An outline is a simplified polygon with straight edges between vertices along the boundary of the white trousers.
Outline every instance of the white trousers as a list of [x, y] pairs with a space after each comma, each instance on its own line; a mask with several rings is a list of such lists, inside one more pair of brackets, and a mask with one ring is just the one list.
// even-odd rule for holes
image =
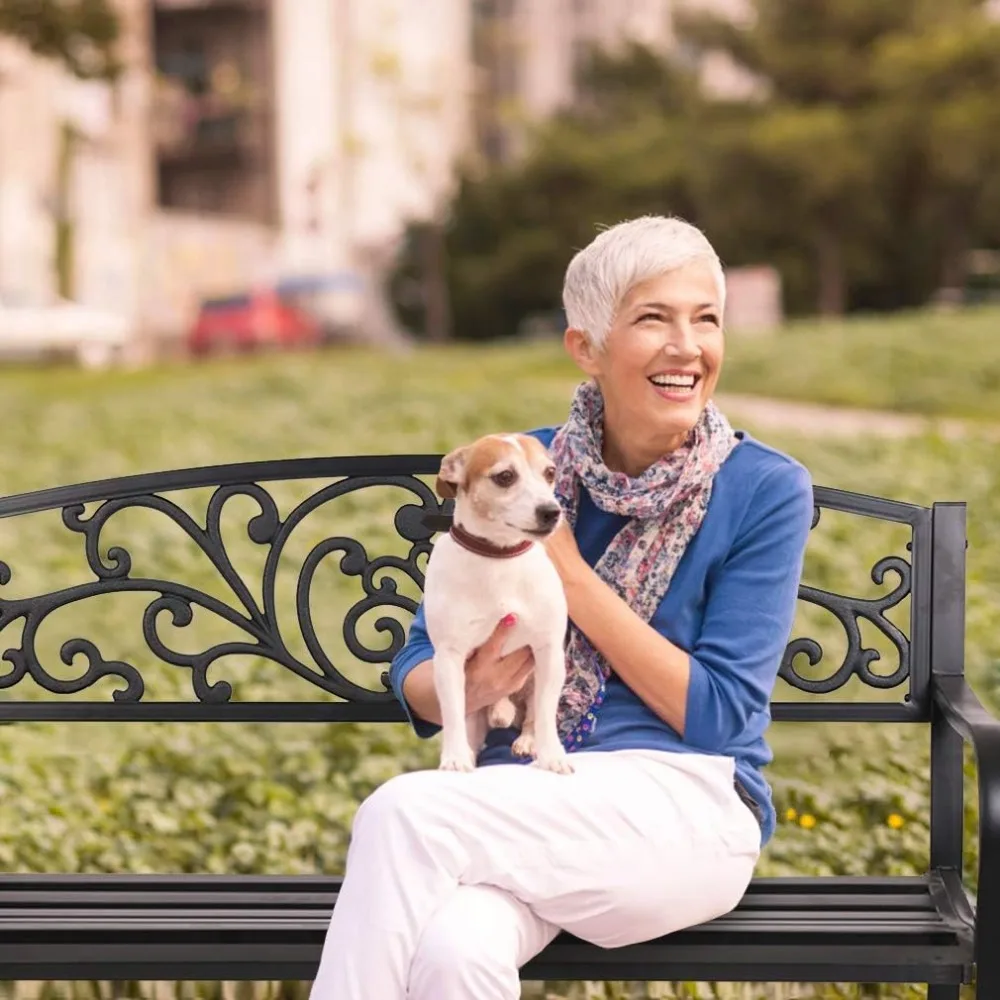
[[760, 827], [735, 790], [732, 758], [638, 750], [573, 753], [574, 775], [559, 775], [521, 764], [483, 766], [470, 774], [433, 770], [404, 774], [388, 781], [361, 804], [354, 822], [343, 887], [328, 930], [310, 1000], [514, 1000], [520, 996], [519, 969], [563, 929], [602, 947], [615, 947], [648, 940], [729, 913], [743, 896], [759, 854]]

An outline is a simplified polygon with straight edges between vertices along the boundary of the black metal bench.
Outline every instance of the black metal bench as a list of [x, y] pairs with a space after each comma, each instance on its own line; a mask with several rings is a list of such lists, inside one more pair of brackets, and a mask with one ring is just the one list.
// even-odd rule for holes
[[[19, 566], [0, 563], [0, 642], [6, 669], [0, 676], [0, 720], [116, 721], [401, 722], [404, 715], [385, 685], [384, 669], [402, 642], [435, 533], [448, 525], [451, 505], [439, 503], [428, 483], [441, 458], [426, 455], [277, 461], [146, 475], [48, 490], [0, 499], [0, 516], [61, 517], [87, 579], [40, 593], [13, 594]], [[924, 723], [932, 741], [930, 871], [919, 877], [758, 878], [733, 914], [662, 940], [618, 950], [600, 950], [564, 934], [523, 970], [525, 979], [926, 982], [933, 1000], [957, 999], [960, 984], [976, 980], [979, 998], [1000, 998], [1000, 726], [980, 704], [964, 679], [965, 505], [912, 505], [817, 487], [815, 524], [823, 510], [899, 524], [908, 533], [907, 554], [884, 556], [870, 572], [877, 586], [893, 573], [897, 585], [873, 598], [840, 595], [803, 585], [800, 598], [837, 617], [846, 637], [846, 653], [832, 672], [809, 676], [824, 652], [814, 638], [792, 638], [780, 674], [802, 697], [773, 703], [775, 720]], [[0, 980], [263, 980], [312, 978], [338, 885], [336, 876], [77, 875], [0, 874]], [[108, 545], [103, 533], [122, 511], [139, 509], [174, 523], [208, 560], [231, 596], [230, 602], [178, 580], [140, 574], [126, 545]], [[141, 625], [147, 655], [133, 663], [109, 658], [91, 639], [71, 637], [59, 650], [65, 670], [40, 648], [39, 630], [62, 611], [123, 592], [148, 596]], [[277, 664], [276, 674], [297, 686], [298, 700], [244, 701], [215, 661], [246, 653]], [[976, 901], [963, 886], [963, 739], [972, 743], [978, 760], [981, 847]], [[342, 612], [343, 662], [337, 667], [317, 636], [316, 620], [333, 614], [314, 607], [314, 583], [344, 573], [363, 593]], [[238, 522], [264, 560], [263, 576], [252, 588], [234, 568], [222, 512], [239, 496], [252, 513]], [[162, 637], [163, 622], [184, 633], [196, 612], [221, 618], [238, 633], [236, 641], [216, 642], [198, 654], [178, 651]], [[189, 700], [148, 700], [146, 682], [167, 668], [190, 672]], [[876, 628], [899, 658], [890, 675], [871, 671], [877, 653], [863, 641], [860, 623]], [[830, 701], [812, 696], [838, 692], [854, 677], [884, 699]], [[279, 615], [276, 581], [291, 563], [292, 611]], [[346, 503], [349, 521], [366, 525], [363, 541], [343, 533], [337, 513]], [[900, 627], [888, 612], [908, 603], [908, 625]], [[111, 678], [119, 687], [112, 697], [93, 697]], [[293, 624], [301, 633], [301, 654], [288, 639]], [[295, 533], [308, 536], [296, 555]]]

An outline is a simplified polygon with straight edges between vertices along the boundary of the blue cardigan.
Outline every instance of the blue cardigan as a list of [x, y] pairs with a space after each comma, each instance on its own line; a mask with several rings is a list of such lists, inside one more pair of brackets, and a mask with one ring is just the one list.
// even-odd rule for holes
[[[812, 484], [807, 471], [796, 461], [740, 432], [740, 441], [717, 474], [703, 525], [688, 547], [650, 624], [691, 657], [684, 737], [651, 711], [617, 675], [611, 675], [593, 732], [572, 752], [603, 751], [632, 748], [728, 755], [735, 759], [737, 777], [763, 810], [762, 846], [771, 838], [776, 824], [770, 789], [760, 769], [773, 758], [764, 736], [770, 721], [769, 704], [780, 661], [792, 627], [804, 553], [813, 514]], [[402, 695], [403, 679], [412, 668], [434, 655], [420, 607], [412, 623], [407, 642], [394, 659], [390, 669], [391, 684], [419, 736], [430, 737], [440, 728], [414, 716]], [[583, 557], [592, 567], [628, 518], [600, 511], [582, 489], [574, 534]], [[493, 730], [479, 758], [480, 765], [518, 762], [510, 751], [515, 729]], [[548, 447], [557, 429], [550, 427], [531, 432]]]

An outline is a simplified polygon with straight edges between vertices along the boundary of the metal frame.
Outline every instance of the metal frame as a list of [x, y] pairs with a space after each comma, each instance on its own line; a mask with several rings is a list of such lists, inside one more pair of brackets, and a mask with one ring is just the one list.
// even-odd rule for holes
[[[343, 634], [349, 650], [359, 661], [387, 666], [406, 638], [398, 619], [385, 617], [377, 625], [392, 641], [381, 649], [366, 648], [355, 631], [360, 616], [382, 607], [413, 613], [415, 602], [400, 595], [390, 573], [402, 573], [422, 588], [420, 560], [431, 552], [433, 535], [450, 524], [451, 501], [440, 501], [420, 476], [433, 476], [441, 464], [439, 455], [299, 459], [208, 467], [126, 477], [46, 490], [0, 499], [0, 518], [60, 509], [64, 528], [83, 537], [83, 557], [95, 580], [57, 591], [15, 599], [2, 597], [13, 570], [0, 560], [0, 650], [5, 629], [18, 619], [26, 624], [22, 646], [2, 652], [11, 669], [0, 675], [0, 720], [131, 721], [399, 721], [405, 718], [382, 673], [377, 687], [363, 687], [347, 679], [327, 657], [313, 627], [309, 597], [314, 575], [322, 560], [340, 553], [340, 572], [360, 578], [366, 596], [346, 614]], [[800, 598], [829, 610], [844, 628], [849, 650], [825, 680], [808, 679], [796, 670], [800, 656], [816, 667], [825, 654], [817, 640], [799, 636], [789, 643], [779, 673], [793, 688], [828, 696], [856, 676], [873, 689], [909, 687], [899, 703], [818, 701], [773, 703], [775, 720], [923, 721], [929, 718], [926, 616], [929, 574], [921, 562], [929, 545], [930, 511], [916, 505], [816, 487], [814, 527], [824, 509], [910, 525], [913, 565], [900, 555], [888, 555], [873, 565], [870, 577], [887, 591], [877, 598], [862, 598], [801, 586]], [[190, 672], [193, 700], [185, 702], [145, 701], [144, 665], [107, 660], [91, 640], [78, 636], [62, 644], [61, 657], [67, 667], [79, 656], [88, 662], [85, 672], [69, 681], [56, 677], [41, 661], [34, 645], [39, 627], [52, 612], [97, 596], [127, 592], [151, 595], [142, 622], [144, 639], [155, 661]], [[303, 662], [288, 651], [274, 607], [275, 574], [288, 538], [303, 521], [345, 494], [387, 486], [402, 488], [415, 497], [395, 513], [394, 529], [411, 547], [405, 558], [370, 555], [361, 541], [340, 535], [327, 537], [307, 555], [299, 571], [295, 609], [312, 661]], [[115, 545], [102, 554], [102, 531], [121, 510], [149, 509], [174, 522], [208, 558], [238, 599], [233, 607], [178, 580], [134, 577], [130, 552]], [[225, 678], [209, 684], [207, 673], [214, 661], [233, 653], [260, 655], [298, 675], [304, 682], [301, 701], [240, 703]], [[246, 525], [248, 537], [269, 552], [262, 582], [264, 601], [260, 606], [232, 564], [221, 530], [224, 507], [235, 495], [250, 498], [260, 510]], [[176, 627], [190, 624], [195, 607], [223, 618], [246, 637], [192, 655], [169, 648], [160, 635], [159, 622], [168, 614]], [[898, 667], [887, 677], [869, 669], [879, 653], [863, 645], [859, 624], [865, 620], [887, 636], [898, 652]], [[265, 483], [303, 480], [327, 481], [283, 518]], [[194, 518], [169, 495], [214, 487], [202, 521]], [[111, 702], [58, 699], [78, 695], [105, 677], [116, 677], [122, 684]], [[885, 612], [911, 597], [910, 636], [898, 629]], [[57, 698], [19, 701], [16, 687], [27, 677]], [[317, 691], [336, 699], [316, 700]]]
[[931, 867], [936, 870], [953, 873], [957, 881], [963, 877], [964, 795], [963, 742], [971, 744], [978, 764], [979, 806], [979, 865], [977, 888], [975, 953], [977, 994], [985, 999], [1000, 995], [1000, 794], [1000, 723], [984, 708], [965, 678], [966, 505], [961, 503], [936, 503], [932, 511], [932, 540], [931, 679], [933, 710], [931, 725]]
[[[366, 688], [346, 678], [326, 656], [312, 626], [308, 595], [316, 569], [328, 556], [339, 554], [339, 572], [358, 577], [365, 595], [344, 617], [344, 642], [359, 661], [386, 667], [405, 639], [399, 620], [383, 618], [378, 626], [391, 640], [386, 648], [368, 649], [356, 634], [358, 616], [383, 606], [412, 613], [416, 603], [400, 595], [389, 572], [403, 573], [422, 587], [421, 559], [430, 553], [434, 533], [448, 528], [452, 510], [420, 477], [436, 475], [441, 455], [297, 459], [189, 469], [81, 484], [0, 499], [0, 518], [59, 510], [66, 530], [82, 537], [81, 556], [95, 578], [73, 587], [16, 599], [3, 596], [16, 568], [0, 561], [0, 651], [9, 668], [0, 675], [0, 720], [127, 721], [401, 721], [405, 718], [382, 673], [378, 687]], [[825, 652], [812, 637], [793, 637], [782, 660], [781, 675], [790, 685], [824, 699], [771, 704], [774, 719], [929, 722], [931, 738], [931, 870], [924, 879], [757, 879], [733, 915], [658, 942], [608, 954], [562, 936], [525, 973], [561, 978], [754, 978], [870, 981], [876, 974], [901, 982], [916, 969], [931, 986], [931, 1000], [953, 1000], [972, 973], [973, 946], [979, 997], [1000, 997], [1000, 725], [980, 704], [964, 679], [965, 505], [936, 503], [933, 508], [816, 487], [814, 527], [826, 509], [910, 526], [909, 558], [890, 554], [873, 565], [870, 578], [885, 591], [875, 599], [838, 594], [802, 585], [799, 598], [829, 610], [844, 628], [849, 651], [824, 679], [809, 679], [796, 670], [799, 656], [817, 666]], [[196, 961], [199, 977], [255, 978], [266, 956], [301, 974], [315, 961], [337, 880], [182, 877], [5, 876], [0, 887], [0, 978], [47, 976], [29, 957], [37, 951], [51, 970], [51, 944], [60, 940], [68, 977], [184, 976], [185, 963]], [[94, 643], [82, 636], [64, 642], [61, 653], [66, 666], [81, 654], [88, 666], [82, 675], [67, 681], [45, 670], [33, 646], [38, 626], [51, 611], [100, 595], [125, 592], [150, 594], [141, 625], [153, 661], [190, 672], [193, 698], [187, 702], [146, 702], [143, 671], [163, 667], [106, 660]], [[405, 489], [415, 498], [396, 509], [392, 527], [410, 547], [405, 557], [371, 555], [357, 538], [326, 535], [300, 563], [295, 610], [313, 662], [303, 663], [288, 651], [272, 603], [276, 566], [289, 536], [304, 519], [349, 493], [386, 486]], [[136, 578], [126, 547], [102, 548], [101, 531], [118, 512], [143, 507], [171, 520], [201, 549], [236, 596], [235, 608], [177, 580]], [[303, 680], [300, 702], [233, 702], [232, 684], [205, 676], [213, 661], [234, 651], [268, 657]], [[223, 508], [234, 495], [252, 499], [259, 510], [246, 524], [248, 538], [268, 551], [260, 604], [232, 565], [221, 530]], [[963, 818], [963, 740], [972, 743], [979, 764], [980, 862], [977, 912], [962, 885]], [[190, 623], [194, 606], [222, 616], [248, 638], [184, 655], [163, 643], [156, 622], [166, 612], [177, 627]], [[828, 699], [854, 676], [872, 688], [906, 688], [901, 702], [839, 702]], [[898, 651], [898, 667], [888, 676], [870, 671], [878, 652], [863, 645], [859, 624], [874, 625]], [[284, 516], [264, 483], [316, 479], [322, 484]], [[208, 487], [214, 489], [200, 520], [169, 498], [169, 494]], [[124, 684], [109, 702], [67, 700], [109, 675]], [[17, 685], [29, 676], [55, 697], [17, 701]], [[196, 942], [210, 938], [209, 925], [221, 934], [218, 950], [196, 960]], [[908, 635], [885, 613], [910, 598]], [[4, 649], [4, 631], [17, 620], [25, 623], [21, 646]], [[231, 911], [218, 910], [217, 890], [241, 896]], [[913, 911], [906, 934], [890, 915], [900, 909]], [[316, 915], [316, 891], [321, 883], [330, 899]], [[189, 931], [176, 924], [181, 903]], [[133, 885], [139, 902], [125, 904]]]

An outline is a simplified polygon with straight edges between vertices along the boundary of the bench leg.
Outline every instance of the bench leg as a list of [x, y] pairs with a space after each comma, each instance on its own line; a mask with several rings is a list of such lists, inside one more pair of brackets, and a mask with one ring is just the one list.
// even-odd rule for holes
[[927, 1000], [960, 1000], [960, 993], [961, 987], [958, 985], [953, 985], [931, 984], [928, 988]]

